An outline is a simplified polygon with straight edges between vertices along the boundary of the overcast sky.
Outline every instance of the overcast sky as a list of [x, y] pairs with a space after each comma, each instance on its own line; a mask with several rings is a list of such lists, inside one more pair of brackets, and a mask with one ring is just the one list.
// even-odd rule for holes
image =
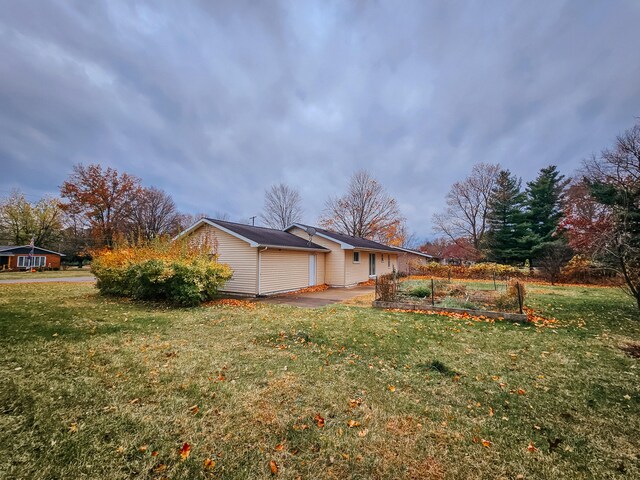
[[315, 223], [327, 196], [341, 193], [355, 169], [367, 168], [397, 198], [411, 230], [424, 237], [431, 235], [431, 215], [444, 206], [444, 197], [453, 182], [466, 176], [476, 162], [498, 162], [529, 181], [543, 165], [555, 164], [570, 175], [584, 157], [608, 145], [640, 115], [640, 0], [562, 1], [326, 1], [132, 2], [0, 0], [0, 197], [19, 187], [33, 200], [44, 194], [55, 194], [74, 164], [96, 162], [132, 173], [171, 194], [181, 210], [191, 213], [227, 212], [233, 221], [260, 213], [265, 187], [282, 181], [301, 189], [307, 222]]

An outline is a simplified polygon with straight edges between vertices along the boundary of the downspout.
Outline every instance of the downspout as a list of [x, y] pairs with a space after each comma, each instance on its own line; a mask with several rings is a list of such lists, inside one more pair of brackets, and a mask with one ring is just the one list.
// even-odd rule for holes
[[263, 250], [261, 250], [258, 246], [258, 265], [257, 286], [257, 296], [260, 296], [261, 292], [260, 293], [261, 287], [261, 253], [267, 250], [269, 248], [265, 246]]

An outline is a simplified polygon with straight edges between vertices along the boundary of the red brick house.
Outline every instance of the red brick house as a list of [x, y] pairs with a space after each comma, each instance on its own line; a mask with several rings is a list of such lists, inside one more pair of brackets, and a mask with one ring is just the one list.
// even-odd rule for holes
[[0, 271], [7, 270], [25, 270], [29, 268], [46, 269], [59, 269], [61, 264], [61, 259], [65, 254], [37, 247], [33, 247], [33, 256], [30, 255], [32, 248], [27, 244], [22, 246], [0, 246]]

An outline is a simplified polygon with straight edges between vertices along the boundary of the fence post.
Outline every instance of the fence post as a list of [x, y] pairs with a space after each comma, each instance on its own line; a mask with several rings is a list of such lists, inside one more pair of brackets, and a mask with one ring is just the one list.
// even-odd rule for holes
[[378, 301], [378, 280], [376, 275], [374, 282], [374, 300], [377, 301]]
[[523, 302], [522, 300], [520, 283], [518, 280], [515, 285], [517, 292], [519, 307], [519, 313], [522, 314], [523, 314]]
[[435, 289], [434, 280], [432, 277], [431, 282], [431, 290], [432, 296], [431, 294], [432, 300], [432, 306], [436, 305], [435, 304]]

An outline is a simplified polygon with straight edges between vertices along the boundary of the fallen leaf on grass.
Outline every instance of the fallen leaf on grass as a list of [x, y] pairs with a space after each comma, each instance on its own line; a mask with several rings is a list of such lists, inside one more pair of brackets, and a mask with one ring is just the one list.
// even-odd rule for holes
[[69, 432], [71, 433], [75, 433], [79, 430], [78, 429], [77, 423], [72, 423], [69, 427]]
[[394, 392], [396, 391], [396, 387], [392, 385], [388, 385], [388, 389], [390, 392]]
[[158, 452], [159, 451], [155, 450], [153, 452], [152, 450], [151, 456], [154, 457], [158, 456]]
[[119, 446], [116, 450], [116, 452], [120, 454], [124, 453], [125, 450], [123, 446]]
[[367, 435], [368, 431], [369, 430], [365, 428], [365, 429], [359, 431], [358, 434], [359, 437], [365, 437]]
[[191, 448], [190, 444], [189, 444], [185, 442], [181, 448], [180, 447], [179, 453], [182, 461], [186, 460], [189, 457]]
[[491, 407], [489, 407], [489, 416], [492, 417], [494, 416], [494, 409]]
[[314, 418], [314, 420], [319, 428], [323, 428], [325, 424], [325, 420], [320, 414], [316, 414]]
[[203, 467], [206, 469], [212, 469], [215, 467], [216, 463], [215, 461], [210, 458], [206, 458], [203, 462]]
[[357, 421], [352, 419], [353, 420], [349, 420], [348, 423], [349, 428], [352, 428], [357, 427], [361, 425], [360, 422]]
[[520, 388], [517, 391], [518, 395], [524, 395], [526, 393], [524, 389]]
[[481, 442], [483, 446], [488, 448], [488, 447], [492, 446], [492, 442], [488, 440], [485, 439], [481, 439]]
[[532, 441], [531, 441], [527, 447], [527, 450], [530, 452], [535, 452], [537, 449], [534, 445]]
[[197, 404], [190, 407], [189, 408], [189, 409], [193, 415], [196, 415], [199, 411], [199, 406]]
[[144, 444], [146, 445], [142, 445], [139, 447], [139, 451], [142, 452], [146, 452], [147, 448], [148, 450], [148, 445]]
[[270, 468], [272, 474], [277, 474], [278, 470], [278, 466], [276, 462], [273, 460], [271, 460], [269, 464]]
[[164, 464], [159, 464], [158, 466], [154, 468], [154, 472], [156, 473], [160, 473], [164, 472], [167, 468], [168, 467]]
[[351, 408], [355, 408], [361, 405], [362, 401], [359, 399], [350, 399], [349, 401], [349, 405]]
[[284, 448], [284, 443], [279, 443], [281, 444], [276, 445], [274, 449], [276, 451], [282, 451]]

